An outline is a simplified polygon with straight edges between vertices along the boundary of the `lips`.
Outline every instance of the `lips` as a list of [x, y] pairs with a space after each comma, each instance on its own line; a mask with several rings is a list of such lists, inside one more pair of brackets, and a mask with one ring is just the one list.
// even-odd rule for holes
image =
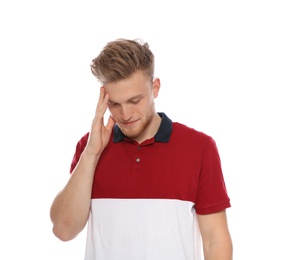
[[127, 127], [131, 127], [135, 125], [138, 120], [134, 120], [136, 121], [122, 122], [121, 121], [122, 126]]

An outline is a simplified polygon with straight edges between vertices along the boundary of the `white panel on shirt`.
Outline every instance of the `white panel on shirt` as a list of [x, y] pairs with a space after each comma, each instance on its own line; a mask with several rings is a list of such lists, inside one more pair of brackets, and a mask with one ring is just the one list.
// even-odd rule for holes
[[88, 225], [87, 234], [86, 256], [84, 260], [201, 260], [201, 239], [198, 226], [193, 202], [171, 199], [92, 199], [91, 204], [91, 212]]

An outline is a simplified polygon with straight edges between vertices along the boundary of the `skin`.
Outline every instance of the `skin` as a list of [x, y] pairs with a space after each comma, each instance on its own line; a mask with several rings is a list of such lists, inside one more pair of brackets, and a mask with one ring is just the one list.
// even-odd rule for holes
[[228, 227], [226, 211], [224, 210], [219, 212], [205, 215], [197, 215], [198, 219], [199, 226], [202, 238], [203, 245], [204, 259], [207, 260], [233, 260], [233, 249], [232, 242]]
[[[160, 88], [160, 79], [155, 79], [152, 83], [142, 72], [137, 72], [129, 78], [115, 83], [110, 83], [101, 88], [99, 97], [87, 144], [81, 156], [77, 165], [71, 175], [69, 180], [63, 189], [55, 198], [51, 206], [50, 213], [51, 220], [53, 224], [53, 233], [60, 239], [64, 241], [70, 240], [77, 236], [83, 229], [87, 222], [89, 215], [90, 197], [95, 170], [101, 154], [109, 141], [113, 126], [116, 122], [125, 134], [135, 140], [139, 143], [154, 136], [158, 129], [161, 121], [160, 117], [155, 110], [154, 99], [158, 96], [158, 92]], [[104, 115], [108, 107], [111, 115], [106, 125], [104, 125]]]
[[122, 80], [118, 82], [106, 84], [105, 89], [109, 96], [108, 107], [112, 117], [125, 135], [134, 140], [140, 143], [147, 139], [151, 138], [156, 134], [161, 122], [160, 116], [156, 113], [155, 108], [154, 100], [158, 95], [160, 87], [160, 83], [159, 79], [156, 79], [151, 83], [146, 76], [141, 72], [137, 72], [127, 79]]
[[109, 99], [109, 95], [105, 93], [104, 89], [101, 88], [98, 102], [94, 119], [93, 120], [87, 144], [81, 156], [77, 165], [73, 171], [66, 185], [55, 198], [51, 206], [50, 213], [51, 220], [53, 224], [53, 231], [56, 237], [64, 241], [70, 240], [74, 238], [82, 231], [86, 224], [89, 216], [90, 198], [95, 169], [101, 154], [109, 140], [114, 123], [116, 122], [110, 116], [107, 123], [108, 124], [104, 125], [104, 114], [107, 108], [107, 104]]
[[[155, 135], [161, 123], [161, 119], [155, 109], [154, 99], [157, 98], [160, 87], [160, 81], [157, 77], [153, 82], [140, 71], [138, 71], [129, 78], [115, 82], [109, 83], [101, 87], [98, 101], [87, 144], [80, 158], [78, 163], [65, 186], [58, 194], [51, 205], [50, 214], [51, 219], [55, 236], [64, 241], [70, 240], [76, 237], [84, 228], [88, 220], [90, 207], [90, 196], [92, 188], [94, 173], [102, 152], [108, 143], [115, 122], [125, 135], [139, 143], [151, 138]], [[227, 224], [227, 220], [225, 211], [221, 212], [207, 215], [198, 215], [198, 220], [200, 229], [202, 236], [205, 260], [232, 260], [232, 246]], [[110, 112], [110, 116], [106, 124], [104, 124], [104, 114], [108, 108]]]

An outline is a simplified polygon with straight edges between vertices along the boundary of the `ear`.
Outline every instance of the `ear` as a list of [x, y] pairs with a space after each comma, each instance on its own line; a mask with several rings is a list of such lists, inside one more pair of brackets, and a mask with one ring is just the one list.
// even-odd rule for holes
[[157, 78], [153, 81], [153, 95], [155, 99], [158, 95], [160, 89], [161, 83], [160, 85], [160, 80], [161, 79]]

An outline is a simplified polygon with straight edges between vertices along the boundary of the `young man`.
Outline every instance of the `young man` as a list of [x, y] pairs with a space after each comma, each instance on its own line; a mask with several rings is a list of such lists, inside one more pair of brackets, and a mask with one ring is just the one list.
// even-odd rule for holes
[[[200, 260], [200, 246], [202, 240], [204, 260], [232, 260], [232, 244], [227, 222], [226, 210], [230, 205], [222, 173], [219, 155], [214, 141], [210, 136], [179, 123], [171, 121], [166, 114], [156, 112], [154, 100], [158, 95], [160, 88], [160, 80], [154, 77], [154, 57], [147, 43], [136, 40], [118, 39], [107, 44], [97, 58], [92, 61], [91, 70], [102, 85], [91, 130], [79, 140], [71, 166], [71, 175], [67, 184], [54, 200], [50, 211], [54, 235], [64, 241], [72, 240], [82, 231], [88, 222], [85, 260]], [[104, 115], [108, 107], [110, 116], [105, 126]]]

